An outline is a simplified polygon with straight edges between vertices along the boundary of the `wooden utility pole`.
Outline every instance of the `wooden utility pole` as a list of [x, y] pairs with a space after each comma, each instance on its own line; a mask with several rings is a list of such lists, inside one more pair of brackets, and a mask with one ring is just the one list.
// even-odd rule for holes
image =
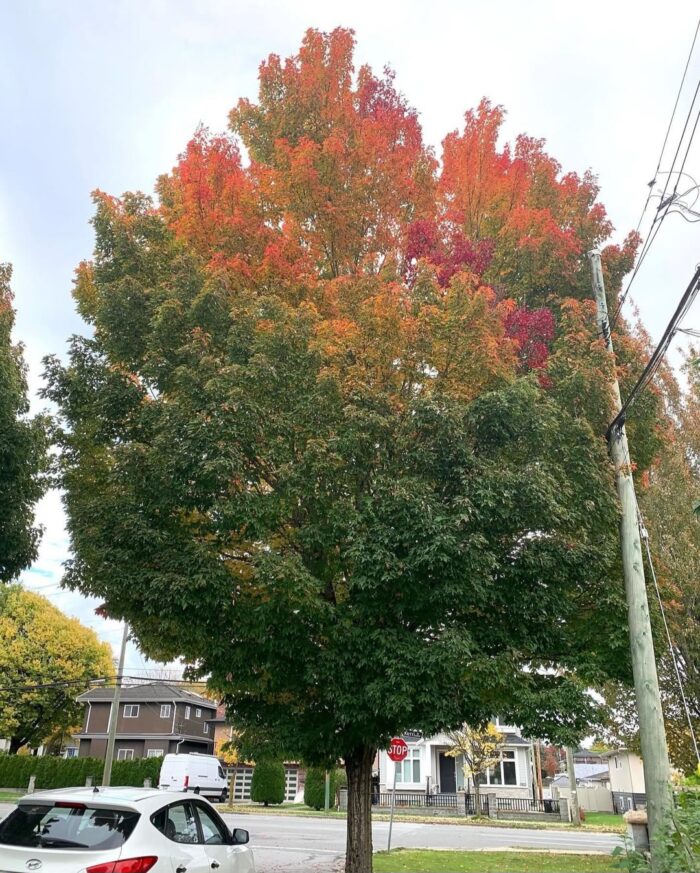
[[125, 621], [124, 626], [119, 659], [116, 682], [110, 713], [108, 727], [108, 736], [102, 782], [103, 787], [110, 786], [116, 736], [125, 658], [125, 654], [128, 637], [128, 626]]
[[569, 798], [572, 824], [579, 826], [581, 821], [580, 814], [580, 809], [578, 799], [574, 757], [572, 748], [567, 745], [566, 750], [567, 769], [569, 781], [570, 793]]
[[535, 754], [536, 782], [538, 793], [538, 799], [541, 804], [543, 801], [543, 795], [542, 774], [541, 759], [540, 742], [538, 738], [535, 743]]
[[[609, 450], [615, 471], [617, 491], [621, 508], [620, 530], [623, 570], [628, 612], [628, 620], [635, 692], [639, 721], [647, 803], [647, 811], [653, 871], [659, 869], [655, 858], [661, 827], [670, 814], [673, 803], [670, 784], [670, 769], [647, 598], [640, 533], [635, 492], [624, 421], [609, 434]], [[595, 250], [589, 253], [592, 270], [592, 283], [596, 302], [598, 326], [609, 353], [615, 362], [608, 316], [600, 252]], [[615, 376], [612, 386], [615, 415], [622, 409], [618, 380]]]

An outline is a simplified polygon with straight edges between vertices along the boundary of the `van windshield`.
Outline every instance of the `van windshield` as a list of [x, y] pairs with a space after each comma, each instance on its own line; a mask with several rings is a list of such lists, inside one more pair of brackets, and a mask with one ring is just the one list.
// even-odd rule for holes
[[40, 804], [20, 804], [0, 825], [0, 844], [36, 848], [64, 848], [97, 850], [118, 848], [123, 845], [132, 833], [139, 818], [139, 812], [58, 802], [54, 805], [48, 803]]

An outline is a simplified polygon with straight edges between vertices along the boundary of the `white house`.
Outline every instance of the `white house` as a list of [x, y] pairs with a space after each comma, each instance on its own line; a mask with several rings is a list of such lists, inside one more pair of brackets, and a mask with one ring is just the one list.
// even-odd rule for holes
[[624, 748], [602, 754], [609, 764], [609, 777], [615, 811], [619, 813], [646, 806], [645, 784], [642, 759], [636, 754]]
[[[408, 747], [408, 757], [396, 765], [390, 760], [386, 751], [382, 750], [378, 756], [380, 793], [390, 791], [394, 784], [394, 767], [397, 767], [396, 789], [404, 793], [440, 793], [449, 794], [466, 791], [462, 757], [449, 757], [450, 742], [445, 734], [425, 737], [409, 732], [405, 737]], [[533, 784], [532, 751], [530, 742], [522, 738], [519, 728], [500, 723], [496, 718], [494, 723], [500, 732], [504, 734], [504, 740], [499, 755], [500, 760], [480, 781], [482, 794], [494, 794], [500, 797], [523, 798], [532, 798]], [[470, 780], [466, 789], [471, 795], [475, 789]]]

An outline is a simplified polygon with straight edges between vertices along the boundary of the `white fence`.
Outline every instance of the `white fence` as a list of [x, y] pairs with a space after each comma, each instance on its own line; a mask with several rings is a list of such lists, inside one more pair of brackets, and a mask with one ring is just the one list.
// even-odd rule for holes
[[[577, 793], [579, 805], [584, 811], [595, 812], [614, 812], [612, 793], [610, 790], [600, 786], [594, 787], [587, 787], [577, 786]], [[554, 788], [553, 793], [570, 800], [570, 790], [568, 786]]]

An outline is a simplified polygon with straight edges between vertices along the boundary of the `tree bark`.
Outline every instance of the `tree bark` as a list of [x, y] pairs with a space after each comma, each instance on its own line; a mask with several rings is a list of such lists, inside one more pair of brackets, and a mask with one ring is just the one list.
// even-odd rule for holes
[[347, 835], [345, 873], [372, 873], [371, 791], [372, 766], [376, 755], [376, 748], [362, 745], [357, 747], [344, 757], [348, 786]]

